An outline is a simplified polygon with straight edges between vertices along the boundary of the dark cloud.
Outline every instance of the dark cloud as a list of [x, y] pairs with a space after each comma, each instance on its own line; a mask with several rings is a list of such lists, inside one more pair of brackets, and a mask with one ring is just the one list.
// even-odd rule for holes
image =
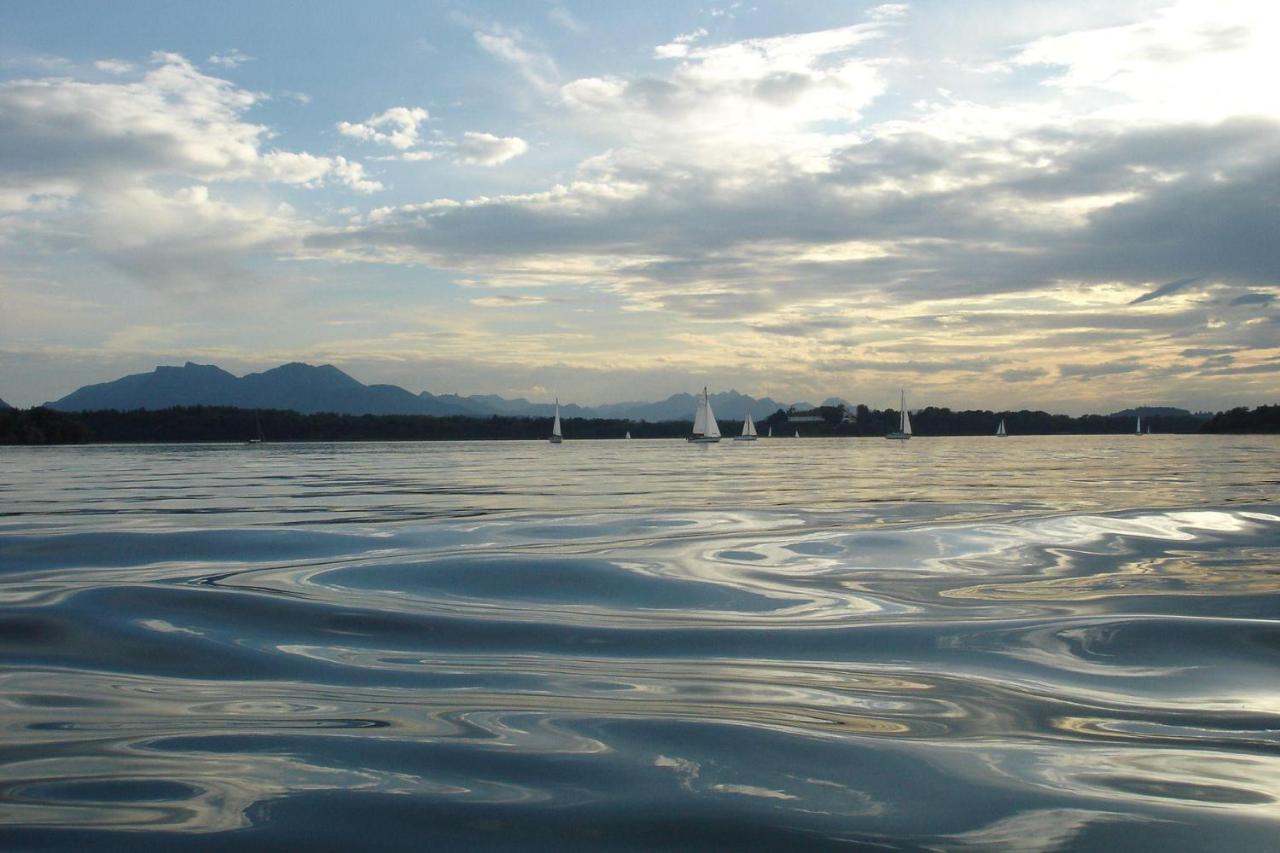
[[1123, 374], [1141, 370], [1144, 366], [1135, 359], [1095, 364], [1058, 364], [1059, 377], [1066, 378], [1088, 379], [1102, 376]]
[[1038, 368], [1031, 369], [1014, 369], [1002, 371], [998, 375], [1003, 381], [1012, 383], [1032, 381], [1042, 378], [1048, 375], [1048, 371]]
[[1179, 291], [1202, 280], [1200, 277], [1193, 277], [1170, 282], [1136, 298], [1129, 303], [1131, 305], [1147, 302]]
[[1275, 294], [1271, 293], [1257, 292], [1250, 292], [1238, 296], [1230, 300], [1229, 304], [1233, 306], [1248, 305], [1269, 305], [1275, 298]]

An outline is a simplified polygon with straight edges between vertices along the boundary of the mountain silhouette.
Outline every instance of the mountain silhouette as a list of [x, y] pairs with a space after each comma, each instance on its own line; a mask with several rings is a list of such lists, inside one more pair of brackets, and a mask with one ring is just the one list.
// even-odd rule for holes
[[[113, 381], [85, 386], [45, 406], [62, 411], [164, 409], [179, 406], [212, 405], [267, 409], [284, 409], [305, 413], [438, 415], [551, 417], [554, 403], [534, 403], [522, 398], [511, 400], [495, 395], [460, 396], [456, 394], [434, 395], [426, 391], [414, 394], [398, 386], [386, 384], [365, 385], [331, 364], [317, 366], [296, 362], [238, 377], [216, 366], [188, 362], [181, 367], [161, 366], [149, 373], [134, 374]], [[571, 403], [561, 403], [562, 418], [615, 418], [654, 422], [693, 419], [695, 396], [684, 392], [658, 402], [627, 402], [585, 408]], [[769, 398], [757, 399], [733, 391], [711, 394], [711, 403], [718, 418], [740, 421], [748, 413], [759, 420], [788, 407]]]

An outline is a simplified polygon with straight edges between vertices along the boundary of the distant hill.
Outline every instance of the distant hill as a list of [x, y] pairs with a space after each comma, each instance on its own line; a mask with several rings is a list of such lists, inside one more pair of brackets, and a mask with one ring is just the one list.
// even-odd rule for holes
[[[1151, 406], [1139, 406], [1112, 413], [1109, 417], [1190, 417], [1194, 414], [1187, 409], [1173, 407]], [[1213, 416], [1211, 412], [1193, 413], [1201, 416], [1206, 420]]]
[[415, 395], [395, 385], [364, 385], [332, 365], [314, 366], [295, 362], [239, 378], [217, 366], [188, 363], [181, 367], [158, 367], [151, 373], [130, 375], [114, 381], [86, 386], [58, 400], [45, 404], [50, 408], [63, 411], [162, 409], [178, 406], [208, 405], [291, 410], [303, 413], [331, 412], [343, 414], [411, 414], [440, 415], [473, 414], [465, 408], [437, 400], [430, 395]]
[[[510, 400], [494, 395], [414, 394], [398, 386], [385, 384], [365, 385], [332, 365], [315, 366], [296, 362], [239, 378], [218, 366], [187, 363], [180, 367], [162, 366], [149, 373], [130, 375], [114, 381], [85, 386], [45, 406], [62, 411], [165, 409], [181, 406], [225, 406], [243, 408], [290, 410], [305, 414], [328, 412], [341, 414], [551, 417], [554, 403], [535, 403], [522, 398]], [[655, 422], [691, 420], [696, 402], [692, 394], [677, 394], [659, 402], [626, 402], [590, 408], [563, 402], [560, 410], [564, 418], [605, 418]], [[788, 406], [768, 398], [758, 399], [731, 391], [711, 395], [712, 405], [719, 419], [740, 420], [749, 412], [758, 421]], [[795, 404], [797, 408], [808, 408], [807, 404]]]
[[0, 410], [9, 410], [15, 408], [9, 404], [2, 399], [0, 399]]

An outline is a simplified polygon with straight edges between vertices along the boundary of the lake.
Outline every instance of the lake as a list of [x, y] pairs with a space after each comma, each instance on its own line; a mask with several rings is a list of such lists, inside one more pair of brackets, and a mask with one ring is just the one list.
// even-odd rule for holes
[[1274, 849], [1280, 834], [1280, 437], [1158, 435], [915, 439], [778, 439], [700, 447], [672, 441], [405, 443], [0, 448], [0, 849], [653, 849]]

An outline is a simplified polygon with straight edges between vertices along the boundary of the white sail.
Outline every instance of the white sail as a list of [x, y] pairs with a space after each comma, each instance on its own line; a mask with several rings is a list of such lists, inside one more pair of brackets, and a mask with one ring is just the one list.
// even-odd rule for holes
[[757, 436], [757, 431], [751, 415], [748, 413], [746, 416], [743, 427], [742, 436]]
[[555, 406], [555, 414], [552, 431], [552, 436], [558, 438], [562, 436], [561, 422], [560, 417], [560, 412], [557, 398]]
[[1142, 427], [1141, 416], [1137, 416], [1137, 423], [1136, 427], [1135, 434], [1142, 434]]
[[706, 431], [707, 409], [706, 398], [706, 389], [704, 389], [703, 395], [699, 397], [696, 408], [693, 430], [693, 434], [695, 437], [704, 435]]
[[717, 423], [705, 387], [704, 389], [705, 417], [705, 436], [710, 437], [719, 438], [721, 433]]
[[904, 406], [902, 411], [901, 424], [901, 433], [908, 436], [912, 435], [912, 429], [909, 415]]
[[998, 436], [1005, 436], [1007, 435], [1004, 418], [1002, 419], [999, 424], [996, 434]]
[[630, 432], [626, 431], [625, 435], [625, 439], [630, 440], [632, 437]]
[[773, 432], [772, 427], [771, 425], [768, 429], [768, 437], [772, 438], [773, 436]]

